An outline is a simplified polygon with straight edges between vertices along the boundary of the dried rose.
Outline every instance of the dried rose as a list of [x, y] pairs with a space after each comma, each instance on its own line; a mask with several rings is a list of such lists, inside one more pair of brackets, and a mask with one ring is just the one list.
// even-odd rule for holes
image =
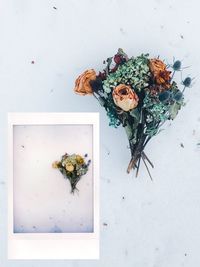
[[52, 168], [56, 168], [54, 169], [58, 168], [59, 164], [59, 161], [56, 161], [52, 163]]
[[74, 167], [71, 163], [67, 163], [65, 167], [65, 168], [68, 172], [72, 172], [74, 169]]
[[170, 86], [170, 81], [171, 77], [170, 76], [171, 72], [166, 70], [165, 71], [161, 71], [160, 73], [156, 78], [156, 80], [157, 84], [161, 85], [166, 88], [169, 88]]
[[128, 111], [133, 109], [136, 107], [137, 107], [139, 99], [137, 95], [130, 86], [124, 85], [126, 84], [121, 84], [114, 88], [114, 89], [112, 94], [113, 96], [114, 103], [123, 110], [126, 111]]
[[149, 65], [150, 69], [151, 72], [156, 75], [159, 74], [160, 71], [162, 71], [166, 70], [166, 64], [162, 61], [159, 59], [150, 59]]
[[167, 70], [167, 67], [165, 63], [159, 59], [150, 59], [149, 66], [151, 73], [152, 73], [156, 83], [159, 85], [161, 85], [165, 88], [169, 88], [170, 86], [170, 81], [171, 77], [170, 76], [171, 72]]
[[91, 81], [96, 79], [96, 74], [94, 70], [92, 69], [88, 70], [87, 70], [77, 78], [75, 82], [75, 86], [74, 90], [77, 94], [81, 95], [85, 95], [92, 94], [93, 92], [92, 88], [90, 84]]
[[78, 164], [83, 164], [84, 162], [83, 156], [82, 158], [80, 155], [76, 155], [76, 160]]

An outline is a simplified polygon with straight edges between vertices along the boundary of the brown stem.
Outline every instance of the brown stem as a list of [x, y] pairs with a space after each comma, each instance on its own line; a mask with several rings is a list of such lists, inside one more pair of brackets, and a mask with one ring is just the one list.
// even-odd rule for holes
[[152, 168], [154, 168], [154, 165], [153, 164], [147, 156], [143, 150], [141, 154], [142, 156], [143, 154], [144, 159], [146, 159], [148, 161]]
[[[141, 111], [142, 116], [141, 114], [142, 119], [140, 124], [138, 125], [137, 136], [137, 140], [136, 144], [132, 144], [130, 140], [129, 142], [131, 151], [131, 159], [128, 166], [127, 171], [127, 173], [130, 173], [131, 169], [137, 169], [136, 174], [137, 177], [140, 165], [141, 158], [143, 160], [148, 171], [149, 173], [148, 167], [146, 164], [145, 160], [147, 160], [149, 164], [150, 164], [152, 168], [154, 167], [152, 163], [149, 159], [144, 152], [144, 148], [151, 138], [152, 137], [148, 136], [144, 133], [145, 131], [145, 115], [143, 111]], [[150, 177], [152, 178], [151, 175]]]
[[150, 172], [148, 167], [145, 161], [145, 158], [143, 154], [141, 156], [146, 168], [151, 180], [153, 181], [153, 179]]
[[136, 166], [136, 162], [137, 164], [138, 157], [134, 158], [136, 157], [132, 157], [130, 161], [127, 169], [127, 173], [131, 173], [130, 172], [133, 167], [133, 170]]
[[136, 174], [136, 178], [138, 176], [139, 170], [141, 159], [141, 157], [139, 157], [137, 169]]
[[143, 150], [143, 145], [145, 141], [146, 137], [147, 136], [143, 134], [140, 139], [138, 143], [134, 148], [132, 146], [131, 149], [131, 153], [132, 157], [130, 161], [127, 169], [127, 173], [130, 173], [131, 169], [137, 167], [137, 165], [136, 167], [137, 162], [141, 156], [141, 154]]

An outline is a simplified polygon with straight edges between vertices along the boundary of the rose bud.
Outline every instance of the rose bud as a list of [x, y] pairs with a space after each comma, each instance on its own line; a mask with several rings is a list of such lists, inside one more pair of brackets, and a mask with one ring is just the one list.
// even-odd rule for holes
[[123, 59], [121, 55], [117, 54], [114, 56], [114, 61], [116, 64], [120, 64], [121, 63]]
[[103, 72], [99, 72], [98, 76], [96, 76], [102, 80], [105, 80], [106, 78], [106, 72], [105, 71]]

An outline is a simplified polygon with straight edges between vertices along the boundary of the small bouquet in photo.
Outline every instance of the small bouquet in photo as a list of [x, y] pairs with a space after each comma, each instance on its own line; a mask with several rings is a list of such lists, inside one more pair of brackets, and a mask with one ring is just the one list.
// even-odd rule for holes
[[109, 125], [116, 127], [122, 125], [126, 132], [128, 138], [131, 156], [127, 169], [128, 174], [132, 169], [136, 169], [136, 176], [138, 175], [141, 159], [144, 163], [151, 179], [152, 179], [148, 166], [154, 167], [144, 150], [146, 146], [153, 136], [159, 133], [161, 125], [168, 120], [173, 120], [177, 115], [182, 106], [184, 106], [184, 91], [186, 87], [191, 87], [192, 78], [186, 77], [179, 86], [173, 79], [176, 72], [181, 71], [181, 61], [177, 60], [168, 66], [164, 61], [159, 58], [150, 58], [148, 54], [143, 54], [136, 57], [129, 58], [122, 49], [118, 49], [118, 53], [104, 61], [106, 65], [105, 69], [97, 74], [93, 69], [87, 70], [76, 79], [74, 91], [80, 95], [93, 95], [105, 109], [110, 122]]
[[52, 167], [56, 169], [59, 169], [65, 179], [68, 179], [71, 185], [71, 193], [74, 193], [75, 190], [79, 190], [76, 187], [77, 183], [78, 183], [82, 176], [86, 174], [88, 170], [88, 168], [91, 162], [91, 160], [88, 160], [86, 164], [87, 153], [83, 157], [79, 155], [75, 154], [70, 155], [66, 153], [62, 156], [60, 161], [57, 161], [53, 162]]

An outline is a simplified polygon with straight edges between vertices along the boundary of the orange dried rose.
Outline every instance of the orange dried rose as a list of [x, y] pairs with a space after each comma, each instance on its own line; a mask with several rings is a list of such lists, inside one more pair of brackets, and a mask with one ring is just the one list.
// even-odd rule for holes
[[82, 95], [92, 94], [93, 92], [92, 88], [90, 84], [90, 80], [91, 81], [96, 79], [96, 74], [94, 70], [92, 69], [88, 70], [87, 70], [77, 78], [75, 82], [75, 86], [74, 90], [77, 94]]
[[137, 95], [130, 86], [123, 84], [121, 84], [114, 88], [114, 89], [112, 94], [115, 105], [121, 108], [122, 110], [127, 111], [134, 109], [136, 107], [137, 107], [139, 99]]
[[149, 66], [151, 72], [156, 75], [159, 74], [160, 71], [162, 71], [166, 70], [166, 64], [162, 61], [159, 59], [150, 59]]
[[171, 77], [170, 76], [171, 72], [166, 70], [165, 71], [161, 71], [160, 73], [156, 78], [156, 80], [157, 84], [162, 85], [167, 88], [171, 87], [170, 86], [170, 81]]
[[152, 73], [155, 80], [158, 85], [162, 85], [165, 88], [169, 88], [170, 86], [170, 81], [171, 77], [170, 76], [171, 72], [167, 70], [167, 67], [165, 63], [159, 59], [150, 59], [149, 66], [151, 73]]

